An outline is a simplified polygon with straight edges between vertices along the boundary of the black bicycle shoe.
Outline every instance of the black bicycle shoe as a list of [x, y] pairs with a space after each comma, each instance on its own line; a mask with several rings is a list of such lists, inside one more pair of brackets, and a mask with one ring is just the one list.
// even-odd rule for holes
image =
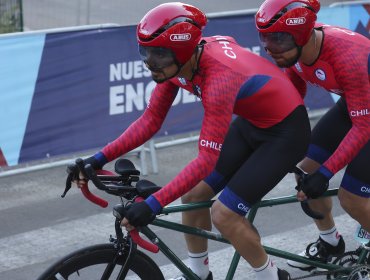
[[290, 280], [291, 278], [290, 274], [286, 271], [278, 268], [278, 276], [279, 280]]
[[[307, 246], [306, 250], [299, 254], [300, 256], [304, 256], [313, 260], [319, 261], [325, 263], [331, 262], [333, 258], [342, 255], [345, 251], [345, 243], [341, 235], [337, 246], [333, 246], [320, 238], [315, 242], [311, 243]], [[286, 261], [290, 266], [304, 270], [311, 270], [315, 267], [309, 265], [290, 260]]]
[[[182, 276], [179, 276], [175, 278], [167, 279], [170, 280], [188, 280], [184, 275], [180, 275]], [[206, 279], [204, 280], [213, 280], [213, 277], [212, 272], [209, 272], [209, 273]]]

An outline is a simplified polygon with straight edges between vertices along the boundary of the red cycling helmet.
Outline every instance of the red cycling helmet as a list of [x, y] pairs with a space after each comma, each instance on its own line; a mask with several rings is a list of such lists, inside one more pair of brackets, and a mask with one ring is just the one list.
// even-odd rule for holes
[[[302, 47], [307, 43], [311, 35], [317, 17], [316, 15], [320, 9], [320, 4], [318, 0], [266, 0], [259, 9], [255, 17], [256, 26], [262, 38], [270, 33], [287, 33], [292, 36], [296, 45]], [[274, 36], [276, 40], [279, 40], [278, 36]]]
[[[137, 39], [139, 46], [139, 50], [143, 60], [148, 64], [154, 68], [163, 68], [175, 63], [179, 66], [184, 65], [192, 56], [196, 47], [200, 41], [202, 36], [202, 30], [207, 23], [207, 19], [204, 13], [194, 6], [178, 2], [172, 2], [159, 5], [148, 12], [141, 20], [137, 27]], [[151, 58], [149, 62], [149, 55]]]

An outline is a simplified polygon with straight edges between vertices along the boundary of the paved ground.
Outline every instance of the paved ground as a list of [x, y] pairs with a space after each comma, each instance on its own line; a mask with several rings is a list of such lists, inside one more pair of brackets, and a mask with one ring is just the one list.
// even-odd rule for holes
[[[0, 280], [33, 280], [48, 266], [57, 259], [83, 246], [107, 242], [109, 235], [113, 233], [113, 220], [110, 207], [119, 201], [92, 188], [94, 192], [108, 199], [110, 206], [106, 209], [100, 208], [85, 200], [78, 190], [72, 189], [65, 199], [60, 198], [65, 183], [65, 165], [33, 172], [0, 178]], [[259, 230], [265, 245], [289, 250], [293, 252], [300, 252], [306, 243], [317, 239], [317, 233], [310, 219], [303, 215], [298, 204], [261, 209], [256, 218], [256, 225]], [[165, 148], [158, 150], [159, 174], [151, 174], [145, 178], [162, 185], [172, 178], [180, 169], [184, 165], [195, 156], [195, 142], [186, 144]], [[210, 246], [210, 264], [216, 279], [224, 279], [228, 262], [230, 261], [233, 250], [230, 246], [211, 241]], [[348, 243], [348, 248], [353, 249], [356, 245], [352, 239], [352, 234], [356, 225], [342, 210], [335, 199], [335, 214], [338, 227]], [[187, 257], [182, 234], [175, 234], [163, 229], [155, 228], [156, 231], [183, 260]], [[268, 196], [282, 196], [294, 193], [294, 181], [292, 176], [287, 176]], [[179, 273], [161, 253], [157, 255], [150, 254], [161, 267], [168, 278]], [[242, 260], [235, 279], [254, 279], [253, 270]], [[278, 265], [287, 269], [295, 276], [303, 274], [287, 267], [284, 261], [276, 259]], [[180, 214], [168, 216], [169, 220], [180, 221]], [[332, 186], [337, 186], [339, 182], [337, 175], [332, 182]], [[140, 161], [135, 157], [130, 157], [138, 166]], [[310, 279], [325, 279], [316, 277]], [[111, 163], [107, 168], [112, 169]]]

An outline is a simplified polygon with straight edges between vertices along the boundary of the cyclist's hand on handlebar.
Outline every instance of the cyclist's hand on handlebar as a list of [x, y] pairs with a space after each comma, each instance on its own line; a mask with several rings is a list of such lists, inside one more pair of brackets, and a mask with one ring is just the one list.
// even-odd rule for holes
[[304, 179], [301, 186], [301, 191], [303, 191], [298, 194], [298, 200], [303, 200], [307, 198], [311, 198], [314, 199], [319, 197], [323, 195], [327, 190], [329, 186], [329, 178], [328, 178], [322, 173], [319, 170], [311, 174], [304, 178]]
[[[89, 178], [86, 178], [85, 173], [83, 169], [87, 164], [89, 164], [94, 168], [92, 169], [98, 170], [102, 169], [102, 164], [93, 156], [92, 156], [82, 160], [83, 159], [78, 159], [72, 164], [68, 165], [67, 169], [67, 173], [72, 177], [72, 182], [76, 184], [79, 188], [83, 187], [87, 182]], [[79, 165], [78, 161], [80, 161]]]
[[155, 219], [156, 215], [145, 201], [134, 203], [133, 203], [129, 205], [125, 208], [125, 218], [122, 220], [121, 225], [126, 227], [128, 231], [132, 230], [132, 227], [136, 227], [145, 226], [152, 222]]

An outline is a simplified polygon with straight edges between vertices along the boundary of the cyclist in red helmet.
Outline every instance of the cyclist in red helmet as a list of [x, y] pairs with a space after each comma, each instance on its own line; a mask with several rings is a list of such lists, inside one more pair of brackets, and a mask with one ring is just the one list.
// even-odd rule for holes
[[[180, 88], [186, 89], [199, 97], [204, 108], [204, 115], [198, 143], [199, 153], [178, 175], [160, 190], [142, 202], [131, 204], [127, 209], [126, 217], [121, 224], [129, 229], [149, 224], [163, 207], [182, 196], [184, 202], [209, 200], [221, 191], [219, 198], [214, 204], [212, 210], [212, 218], [216, 226], [255, 270], [257, 279], [264, 280], [291, 279], [286, 271], [278, 269], [272, 263], [261, 245], [259, 235], [244, 217], [252, 205], [256, 203], [278, 183], [304, 156], [308, 147], [310, 136], [310, 127], [307, 114], [301, 96], [285, 74], [272, 63], [238, 45], [233, 38], [219, 35], [210, 37], [202, 37], [202, 30], [207, 22], [206, 16], [197, 8], [183, 3], [175, 2], [160, 5], [149, 11], [140, 22], [137, 28], [137, 37], [140, 55], [157, 83], [145, 112], [120, 136], [92, 157], [84, 160], [96, 169], [146, 142], [159, 130]], [[200, 237], [186, 236], [189, 251], [190, 267], [201, 279], [213, 279], [208, 267], [207, 241]], [[211, 230], [210, 212], [206, 210], [199, 210], [184, 213], [183, 220], [185, 224]], [[230, 126], [234, 113], [236, 117]]]
[[[267, 52], [275, 61], [278, 66], [286, 68], [285, 71], [302, 95], [305, 95], [307, 82], [323, 88], [340, 96], [339, 100], [320, 120], [313, 130], [310, 148], [306, 157], [299, 165], [303, 169], [310, 174], [298, 196], [300, 200], [319, 197], [327, 190], [329, 181], [337, 172], [347, 166], [341, 184], [338, 195], [341, 205], [348, 214], [360, 223], [365, 230], [370, 231], [370, 156], [370, 87], [369, 83], [370, 63], [370, 42], [368, 38], [349, 30], [339, 27], [316, 23], [317, 16], [320, 6], [318, 0], [266, 0], [261, 6], [256, 15], [255, 20], [261, 42]], [[311, 243], [302, 254], [308, 257], [318, 257], [327, 262], [331, 256], [343, 253], [346, 248], [342, 238], [338, 233], [331, 213], [332, 203], [330, 198], [321, 198], [310, 202], [311, 207], [318, 210], [324, 214], [324, 220], [314, 220], [320, 232], [318, 241]], [[289, 265], [308, 270], [311, 267], [288, 260]]]

